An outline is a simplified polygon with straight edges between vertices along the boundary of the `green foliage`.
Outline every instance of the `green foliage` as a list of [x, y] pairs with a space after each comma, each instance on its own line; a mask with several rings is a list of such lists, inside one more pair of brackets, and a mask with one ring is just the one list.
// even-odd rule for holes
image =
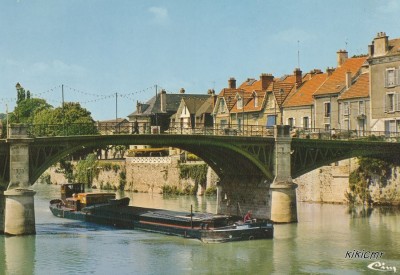
[[39, 181], [46, 184], [51, 184], [51, 178], [50, 174], [46, 173], [42, 174], [39, 178]]
[[112, 169], [116, 174], [120, 168], [120, 165], [116, 164], [113, 164], [112, 167]]
[[346, 193], [346, 197], [350, 203], [354, 203], [360, 200], [362, 203], [371, 204], [372, 200], [371, 195], [369, 191], [369, 187], [373, 179], [373, 176], [379, 176], [379, 183], [384, 186], [387, 184], [387, 180], [391, 174], [392, 164], [382, 160], [365, 157], [360, 157], [358, 161], [359, 163], [359, 167], [349, 175], [349, 186], [350, 192]]
[[113, 145], [114, 151], [114, 156], [112, 157], [116, 158], [116, 154], [119, 153], [120, 157], [123, 157], [128, 148], [126, 145], [115, 145], [114, 147]]
[[97, 168], [98, 163], [97, 156], [94, 154], [89, 154], [86, 158], [85, 160], [82, 160], [77, 163], [76, 169], [75, 180], [78, 182], [84, 183], [90, 186], [94, 177], [96, 177], [98, 172], [96, 168]]
[[116, 190], [116, 187], [112, 185], [112, 184], [108, 182], [105, 184], [102, 182], [100, 184], [100, 189], [105, 190]]
[[187, 155], [187, 161], [200, 161], [201, 159], [197, 156], [195, 154], [189, 153]]
[[[39, 136], [42, 135], [54, 136], [59, 135], [78, 135], [97, 134], [97, 130], [95, 126], [90, 112], [84, 108], [81, 107], [79, 103], [68, 102], [62, 107], [58, 107], [54, 109], [44, 109], [36, 113], [36, 114], [32, 122], [37, 125], [34, 130], [34, 134]], [[42, 124], [45, 127], [41, 127]]]
[[63, 171], [65, 177], [68, 181], [69, 182], [73, 182], [74, 178], [73, 171], [73, 165], [70, 161], [63, 159], [61, 159], [59, 163], [60, 165], [60, 167]]
[[9, 120], [10, 123], [32, 123], [37, 113], [41, 112], [41, 111], [50, 109], [51, 107], [44, 99], [34, 98], [29, 98], [22, 100], [18, 103], [14, 109], [13, 113], [10, 115]]
[[217, 186], [215, 185], [208, 187], [205, 192], [205, 195], [208, 196], [213, 196], [217, 194]]
[[164, 185], [162, 188], [162, 194], [167, 195], [182, 195], [184, 194], [183, 191], [176, 186]]
[[110, 171], [112, 168], [112, 163], [108, 162], [100, 162], [99, 164], [99, 168], [100, 166], [103, 170], [107, 171]]
[[124, 170], [120, 172], [119, 177], [120, 175], [119, 184], [119, 190], [123, 191], [125, 189], [126, 183], [126, 170], [125, 172]]
[[197, 193], [198, 188], [199, 184], [201, 186], [206, 186], [207, 168], [208, 168], [207, 164], [189, 165], [180, 164], [179, 166], [180, 170], [179, 178], [182, 179], [193, 179], [195, 183], [196, 184], [192, 187], [187, 187], [184, 191], [184, 193], [195, 194]]

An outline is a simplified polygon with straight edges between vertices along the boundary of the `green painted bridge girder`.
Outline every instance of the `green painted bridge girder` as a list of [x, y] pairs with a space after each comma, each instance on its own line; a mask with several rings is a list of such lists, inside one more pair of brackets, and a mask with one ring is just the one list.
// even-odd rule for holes
[[[123, 134], [117, 135], [70, 136], [64, 137], [34, 137], [29, 145], [30, 155], [30, 181], [32, 185], [46, 169], [67, 155], [85, 148], [100, 148], [107, 145], [143, 145], [176, 147], [194, 153], [205, 161], [221, 178], [225, 176], [241, 176], [262, 177], [272, 182], [274, 175], [274, 154], [275, 142], [274, 138], [258, 137], [195, 135], [176, 135], [166, 134], [138, 135]], [[320, 167], [337, 161], [354, 157], [367, 156], [389, 160], [395, 163], [400, 163], [400, 143], [381, 142], [305, 139], [292, 139], [291, 148], [291, 173], [294, 178]], [[7, 186], [9, 181], [9, 142], [0, 139], [0, 186]]]

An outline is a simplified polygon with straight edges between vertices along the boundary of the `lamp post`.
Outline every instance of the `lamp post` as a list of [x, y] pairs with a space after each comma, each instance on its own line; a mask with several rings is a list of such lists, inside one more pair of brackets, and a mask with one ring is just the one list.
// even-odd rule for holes
[[279, 92], [281, 101], [280, 104], [280, 124], [283, 125], [283, 102], [284, 90], [281, 88]]

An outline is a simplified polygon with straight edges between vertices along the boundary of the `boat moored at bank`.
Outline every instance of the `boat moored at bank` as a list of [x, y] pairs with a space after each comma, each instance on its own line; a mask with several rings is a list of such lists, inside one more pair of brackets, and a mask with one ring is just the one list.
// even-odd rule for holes
[[129, 198], [116, 199], [115, 193], [88, 193], [84, 192], [84, 185], [79, 183], [61, 185], [61, 199], [55, 199], [50, 201], [50, 209], [54, 215], [58, 217], [83, 221], [112, 226], [119, 228], [136, 229], [165, 234], [198, 239], [206, 243], [214, 243], [245, 240], [262, 239], [269, 239], [273, 238], [273, 225], [271, 221], [267, 220], [258, 221], [254, 219], [245, 222], [239, 221], [241, 217], [221, 214], [214, 214], [208, 213], [175, 211], [160, 209], [129, 206]]

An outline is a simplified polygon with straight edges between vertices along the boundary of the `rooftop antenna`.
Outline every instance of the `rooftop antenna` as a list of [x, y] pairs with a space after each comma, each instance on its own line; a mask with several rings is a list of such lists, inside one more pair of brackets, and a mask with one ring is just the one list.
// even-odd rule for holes
[[300, 42], [298, 39], [297, 43], [298, 49], [297, 54], [298, 64], [298, 68], [300, 68], [300, 57], [299, 42]]

